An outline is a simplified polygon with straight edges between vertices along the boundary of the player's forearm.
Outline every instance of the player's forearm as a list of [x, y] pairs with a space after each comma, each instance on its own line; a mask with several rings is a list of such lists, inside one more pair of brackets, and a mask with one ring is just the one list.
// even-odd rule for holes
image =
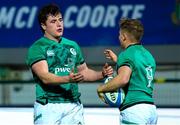
[[61, 84], [68, 83], [70, 81], [68, 76], [58, 76], [54, 74], [50, 73], [44, 73], [46, 74], [42, 74], [40, 77], [40, 78], [43, 82], [45, 84]]
[[118, 76], [115, 77], [107, 83], [102, 85], [98, 88], [98, 92], [108, 92], [115, 91], [119, 88], [124, 87], [127, 83], [125, 80]]
[[106, 84], [101, 85], [98, 89], [98, 92], [107, 92], [116, 91], [119, 87], [119, 85], [115, 82], [113, 81], [115, 80], [111, 81]]
[[96, 71], [89, 69], [87, 70], [89, 71], [83, 72], [84, 77], [84, 81], [95, 81], [103, 79], [102, 71]]

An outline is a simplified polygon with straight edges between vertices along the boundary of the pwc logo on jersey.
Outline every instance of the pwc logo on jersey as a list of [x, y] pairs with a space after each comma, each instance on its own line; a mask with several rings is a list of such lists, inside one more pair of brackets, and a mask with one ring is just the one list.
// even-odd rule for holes
[[71, 70], [71, 69], [67, 67], [63, 67], [61, 68], [55, 68], [55, 74], [57, 74], [61, 72], [61, 73], [64, 72], [65, 73], [66, 72], [70, 72]]

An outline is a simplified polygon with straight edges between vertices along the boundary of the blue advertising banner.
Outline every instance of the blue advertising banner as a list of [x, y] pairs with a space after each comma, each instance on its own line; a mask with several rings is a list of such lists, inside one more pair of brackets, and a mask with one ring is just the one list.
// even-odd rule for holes
[[159, 0], [161, 1], [153, 0], [137, 0], [139, 1], [131, 0], [90, 0], [92, 1], [86, 0], [32, 0], [28, 1], [24, 0], [1, 0], [0, 9], [0, 48], [9, 48], [28, 47], [36, 40], [43, 35], [41, 32], [38, 22], [37, 17], [38, 12], [41, 7], [49, 3], [55, 3], [59, 5], [63, 15], [65, 31], [64, 29], [64, 37], [74, 40], [78, 42], [80, 46], [119, 46], [118, 38], [118, 34], [119, 26], [118, 22], [121, 17], [124, 17], [140, 19], [143, 23], [145, 28], [145, 32], [144, 36], [142, 40], [143, 44], [147, 45], [170, 44], [180, 44], [180, 40], [177, 38], [180, 34], [180, 4], [175, 0]]

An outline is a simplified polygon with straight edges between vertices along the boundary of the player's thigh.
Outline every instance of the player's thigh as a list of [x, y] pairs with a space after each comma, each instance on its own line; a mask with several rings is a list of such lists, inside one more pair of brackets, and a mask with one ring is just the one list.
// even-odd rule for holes
[[51, 124], [49, 123], [53, 124], [51, 123], [55, 124], [58, 119], [60, 119], [60, 115], [59, 115], [61, 111], [59, 111], [61, 110], [56, 108], [59, 108], [54, 105], [49, 103], [45, 105], [43, 105], [39, 103], [35, 102], [34, 107], [34, 124]]
[[86, 124], [84, 122], [84, 112], [83, 105], [78, 102], [79, 103], [75, 103], [68, 106], [70, 107], [66, 107], [67, 111], [64, 116], [61, 120], [61, 124], [66, 125], [71, 125], [69, 124], [76, 125], [82, 125]]

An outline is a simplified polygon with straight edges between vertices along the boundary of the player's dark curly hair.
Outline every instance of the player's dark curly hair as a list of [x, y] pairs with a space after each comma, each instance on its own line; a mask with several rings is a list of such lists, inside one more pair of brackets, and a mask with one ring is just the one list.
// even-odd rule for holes
[[122, 31], [125, 31], [129, 33], [130, 33], [139, 43], [144, 33], [144, 28], [142, 23], [140, 23], [142, 22], [136, 19], [122, 18], [120, 21], [120, 27]]
[[[55, 16], [60, 13], [61, 14], [60, 10], [58, 6], [59, 5], [53, 4], [49, 4], [44, 6], [40, 9], [40, 10], [38, 14], [38, 20], [41, 27], [41, 23], [42, 24], [46, 24], [45, 23], [49, 15], [51, 15]], [[44, 29], [43, 31], [42, 26], [41, 28], [41, 29], [44, 34]]]

